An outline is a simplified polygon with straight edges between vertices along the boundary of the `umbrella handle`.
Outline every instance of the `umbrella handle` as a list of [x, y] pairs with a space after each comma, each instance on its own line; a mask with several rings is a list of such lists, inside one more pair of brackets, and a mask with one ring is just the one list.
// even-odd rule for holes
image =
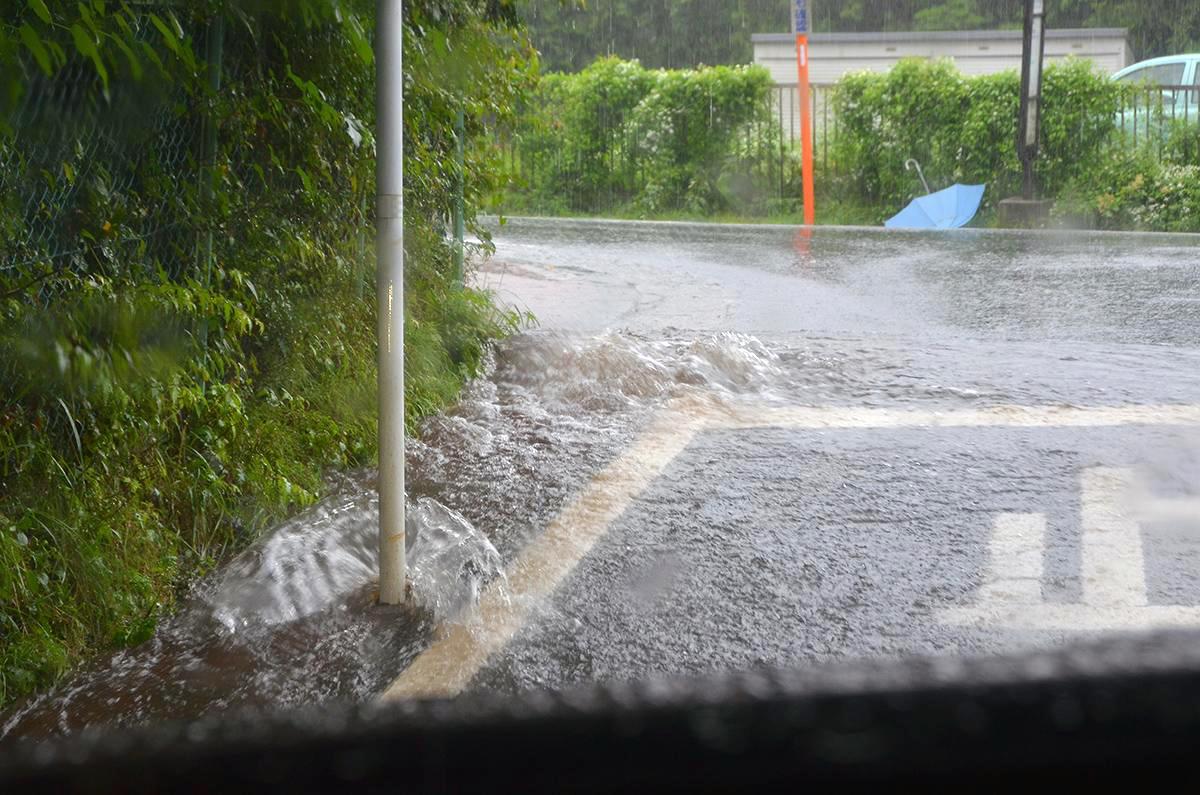
[[910, 158], [905, 163], [905, 167], [906, 171], [912, 171], [914, 166], [925, 189], [927, 194], [931, 194], [933, 192], [925, 178], [922, 168], [919, 162], [915, 159]]

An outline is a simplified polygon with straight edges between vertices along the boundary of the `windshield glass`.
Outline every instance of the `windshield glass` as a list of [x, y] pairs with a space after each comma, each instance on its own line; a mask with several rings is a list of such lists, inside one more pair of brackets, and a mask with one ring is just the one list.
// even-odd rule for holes
[[1163, 86], [1182, 86], [1184, 78], [1185, 63], [1156, 65], [1133, 71], [1121, 78], [1124, 81], [1136, 83], [1147, 82]]
[[1040, 653], [1200, 624], [1200, 117], [1169, 89], [1193, 75], [1179, 62], [1112, 77], [1134, 64], [1200, 50], [1200, 3], [1169, 0], [812, 0], [484, 0], [30, 3], [0, 9], [0, 744], [261, 711], [548, 691], [765, 669]]

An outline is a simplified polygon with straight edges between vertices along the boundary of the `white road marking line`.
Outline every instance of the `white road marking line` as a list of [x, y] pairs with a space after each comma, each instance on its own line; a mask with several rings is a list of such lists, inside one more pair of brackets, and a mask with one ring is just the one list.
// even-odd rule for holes
[[1026, 578], [1040, 572], [1045, 545], [1045, 519], [1041, 518], [1042, 531], [1034, 550], [1031, 526], [1021, 527], [1030, 515], [1003, 514], [997, 518], [991, 542], [990, 576], [981, 587], [976, 604], [940, 612], [943, 623], [976, 627], [1068, 631], [1141, 631], [1158, 628], [1200, 627], [1200, 606], [1149, 605], [1141, 524], [1146, 521], [1168, 519], [1200, 522], [1196, 498], [1167, 499], [1150, 496], [1129, 469], [1095, 467], [1081, 473], [1081, 562], [1082, 604], [1056, 604], [1042, 602], [1039, 581], [1035, 599]]
[[1130, 513], [1134, 474], [1128, 469], [1090, 468], [1081, 475], [1081, 570], [1083, 603], [1096, 607], [1140, 607], [1148, 604], [1140, 523]]
[[493, 582], [481, 596], [475, 625], [445, 624], [440, 637], [414, 661], [382, 695], [383, 700], [447, 696], [461, 692], [494, 652], [502, 648], [524, 624], [531, 606], [549, 596], [642, 491], [655, 481], [704, 425], [704, 416], [671, 412], [659, 419], [632, 447], [600, 473], [521, 553], [508, 570], [507, 589]]
[[727, 428], [777, 427], [811, 429], [992, 427], [1106, 427], [1128, 425], [1200, 425], [1200, 405], [1123, 406], [1111, 407], [1019, 406], [1010, 405], [966, 410], [920, 410], [868, 409], [852, 407], [829, 407], [733, 408], [721, 413], [715, 423]]
[[990, 545], [990, 576], [980, 590], [980, 602], [988, 603], [1040, 604], [1042, 600], [1042, 583], [1046, 528], [1046, 518], [1044, 514], [1006, 514], [996, 517]]
[[1145, 522], [1200, 522], [1200, 498], [1188, 497], [1164, 499], [1160, 498], [1156, 499], [1143, 496], [1144, 502], [1139, 505], [1138, 516]]
[[[728, 407], [705, 397], [673, 401], [660, 418], [629, 450], [597, 476], [516, 559], [508, 571], [509, 588], [487, 587], [482, 595], [473, 627], [447, 623], [438, 639], [415, 659], [381, 697], [385, 700], [455, 695], [463, 690], [493, 652], [500, 650], [524, 624], [531, 606], [550, 594], [637, 496], [651, 484], [699, 431], [777, 427], [806, 430], [873, 428], [1030, 427], [1105, 427], [1127, 425], [1200, 425], [1200, 405], [1133, 406], [1096, 408], [1007, 406], [955, 411], [872, 409], [849, 407]], [[1123, 619], [1082, 606], [1042, 605], [1043, 612], [1026, 622], [1047, 624], [1048, 628], [1102, 626], [1112, 628]], [[1182, 626], [1200, 625], [1200, 608], [1149, 607], [1128, 620], [1135, 626]], [[948, 623], [996, 623], [995, 605], [981, 618], [980, 608], [972, 607], [945, 611]]]

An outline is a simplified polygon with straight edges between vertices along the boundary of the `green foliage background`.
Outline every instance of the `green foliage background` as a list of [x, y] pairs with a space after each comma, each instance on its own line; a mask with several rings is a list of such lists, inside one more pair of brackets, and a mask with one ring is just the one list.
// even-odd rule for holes
[[[908, 158], [917, 158], [934, 189], [957, 182], [972, 184], [987, 183], [990, 200], [1019, 193], [1022, 173], [1015, 146], [1020, 80], [1016, 72], [966, 78], [948, 61], [905, 60], [887, 73], [859, 73], [845, 77], [836, 88], [835, 104], [839, 127], [833, 151], [839, 174], [834, 190], [889, 208], [903, 206], [919, 186], [903, 165]], [[1114, 121], [1126, 87], [1094, 74], [1086, 61], [1049, 65], [1043, 90], [1042, 147], [1036, 170], [1042, 193], [1055, 197], [1086, 163], [1098, 161], [1116, 130]]]
[[[89, 651], [141, 641], [192, 580], [281, 516], [317, 498], [326, 469], [370, 464], [375, 454], [373, 261], [368, 220], [373, 192], [373, 3], [368, 0], [274, 0], [156, 4], [88, 0], [68, 5], [32, 0], [0, 13], [0, 141], [15, 185], [73, 186], [70, 222], [53, 241], [67, 254], [34, 245], [0, 273], [0, 705], [47, 684]], [[455, 181], [453, 119], [464, 108], [471, 140], [483, 140], [484, 121], [505, 120], [532, 82], [537, 64], [507, 3], [489, 0], [405, 2], [407, 343], [409, 422], [446, 404], [478, 367], [487, 341], [514, 329], [522, 318], [499, 314], [484, 294], [456, 287], [444, 225]], [[125, 179], [111, 163], [41, 162], [32, 156], [40, 135], [11, 114], [34, 92], [73, 79], [86, 79], [85, 104], [123, 134]], [[215, 159], [192, 144], [179, 163], [168, 159], [169, 147], [131, 113], [216, 129]], [[496, 160], [488, 147], [469, 147], [465, 169], [469, 211], [500, 185]], [[38, 221], [8, 197], [0, 206], [0, 237], [10, 255]], [[217, 16], [224, 24], [224, 84], [213, 92], [204, 42]], [[170, 234], [139, 235], [147, 219]], [[198, 257], [211, 233], [214, 259]]]
[[[868, 221], [881, 222], [923, 190], [904, 164], [909, 157], [919, 160], [934, 190], [955, 183], [986, 184], [985, 209], [1004, 197], [1019, 194], [1022, 174], [1015, 147], [1020, 77], [1014, 72], [974, 77], [962, 76], [951, 63], [910, 60], [883, 74], [861, 73], [846, 76], [836, 88], [835, 103], [839, 126], [833, 144], [833, 167], [820, 186], [825, 197], [873, 208]], [[1140, 142], [1121, 126], [1119, 111], [1133, 96], [1134, 88], [1093, 73], [1086, 61], [1050, 64], [1045, 75], [1040, 155], [1035, 168], [1041, 195], [1058, 201], [1057, 214], [1067, 223], [1104, 228], [1200, 232], [1200, 127], [1195, 120], [1169, 128], [1169, 119], [1159, 119], [1155, 135], [1148, 135], [1145, 107]]]
[[1126, 141], [1111, 146], [1099, 160], [1084, 165], [1062, 189], [1055, 212], [1070, 222], [1083, 218], [1098, 228], [1177, 232], [1200, 232], [1200, 126], [1193, 122], [1169, 124], [1161, 148], [1153, 143], [1130, 147]]
[[523, 176], [512, 175], [518, 187], [508, 195], [505, 210], [533, 208], [540, 212], [630, 211], [655, 215], [675, 211], [709, 214], [719, 213], [765, 192], [759, 189], [766, 175], [747, 168], [743, 150], [751, 143], [778, 152], [780, 130], [767, 102], [772, 83], [768, 72], [760, 67], [708, 67], [684, 70], [648, 70], [636, 62], [603, 57], [578, 74], [547, 74], [515, 131], [524, 165]]

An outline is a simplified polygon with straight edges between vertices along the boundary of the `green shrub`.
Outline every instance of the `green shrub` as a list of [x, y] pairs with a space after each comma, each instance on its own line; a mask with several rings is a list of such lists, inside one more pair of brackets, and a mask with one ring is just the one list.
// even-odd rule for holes
[[1109, 147], [1095, 163], [1086, 164], [1065, 188], [1056, 207], [1056, 214], [1072, 223], [1101, 228], [1180, 232], [1200, 232], [1200, 165], [1197, 161], [1200, 141], [1200, 125], [1180, 123], [1171, 133], [1161, 150], [1152, 142], [1133, 147], [1128, 139], [1122, 138]]
[[[954, 183], [988, 183], [987, 204], [1020, 191], [1021, 169], [1016, 153], [1016, 130], [1019, 107], [1019, 76], [1014, 72], [964, 78], [949, 61], [904, 60], [888, 73], [860, 73], [847, 76], [837, 85], [834, 110], [838, 123], [833, 157], [840, 176], [831, 184], [841, 197], [879, 203], [881, 216], [893, 212], [922, 190], [914, 174], [904, 171], [907, 158], [918, 159], [934, 189]], [[1115, 116], [1126, 88], [1092, 72], [1087, 62], [1071, 61], [1049, 65], [1045, 73], [1041, 155], [1036, 168], [1042, 194], [1056, 196], [1087, 163], [1096, 161], [1116, 131]]]
[[[117, 180], [113, 160], [82, 157], [86, 137], [65, 163], [38, 161], [39, 129], [0, 117], [0, 183], [18, 188], [72, 182], [70, 223], [57, 225], [52, 247], [27, 233], [31, 221], [11, 192], [0, 202], [0, 257], [14, 253], [7, 243], [24, 240], [15, 265], [0, 267], [0, 705], [49, 682], [89, 652], [145, 639], [185, 586], [278, 518], [318, 498], [327, 470], [371, 464], [376, 452], [374, 273], [367, 217], [373, 186], [374, 79], [369, 40], [372, 1], [282, 0], [221, 6], [226, 16], [224, 87], [213, 94], [200, 56], [204, 26], [218, 4], [188, 4], [141, 35], [130, 21], [145, 12], [139, 4], [37, 4], [0, 14], [0, 107], [7, 109], [35, 84], [31, 75], [83, 74], [80, 107], [101, 107], [105, 124], [135, 103], [147, 119], [166, 112], [218, 129], [214, 167], [198, 164], [193, 145], [172, 146], [151, 128], [128, 140], [78, 131], [113, 144], [129, 179]], [[476, 372], [489, 341], [514, 329], [522, 318], [498, 312], [485, 294], [457, 287], [444, 221], [455, 188], [454, 117], [464, 109], [469, 134], [478, 141], [490, 119], [505, 120], [530, 82], [537, 57], [495, 4], [482, 0], [406, 2], [405, 171], [407, 420], [411, 423], [453, 400], [465, 378]], [[469, 216], [501, 182], [496, 162], [486, 147], [469, 147], [465, 167]], [[179, 234], [140, 235], [144, 220]], [[42, 66], [29, 36], [57, 59]], [[196, 255], [209, 233], [212, 240], [212, 264]], [[101, 49], [75, 52], [80, 35]]]
[[542, 78], [535, 101], [516, 132], [526, 184], [519, 186], [526, 196], [516, 198], [546, 211], [586, 212], [625, 207], [652, 214], [675, 211], [718, 212], [735, 205], [748, 188], [744, 183], [731, 187], [727, 178], [746, 172], [736, 167], [753, 131], [756, 145], [778, 147], [779, 131], [767, 101], [771, 83], [768, 72], [760, 67], [705, 67], [688, 70], [646, 70], [637, 62], [603, 57], [578, 74], [552, 74]]

